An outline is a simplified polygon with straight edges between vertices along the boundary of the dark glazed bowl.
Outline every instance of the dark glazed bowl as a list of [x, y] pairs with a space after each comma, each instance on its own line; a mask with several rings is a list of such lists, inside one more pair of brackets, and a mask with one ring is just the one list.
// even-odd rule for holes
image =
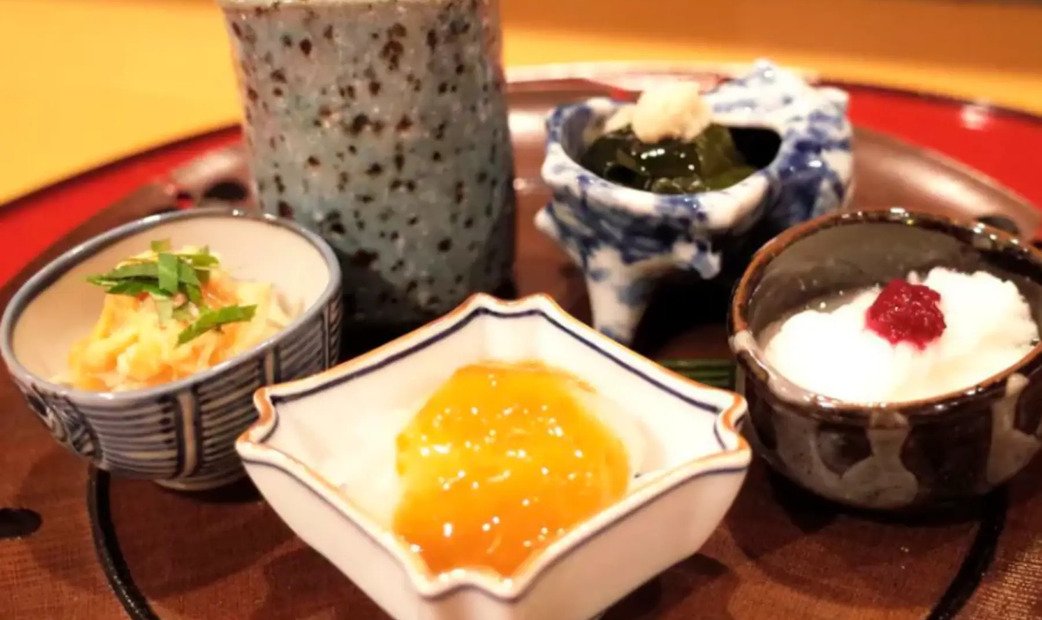
[[772, 467], [801, 486], [829, 499], [858, 508], [889, 510], [918, 509], [986, 493], [1022, 470], [1040, 447], [1042, 405], [1042, 346], [1037, 346], [1019, 363], [964, 391], [911, 402], [875, 405], [842, 403], [809, 393], [791, 384], [766, 364], [757, 340], [768, 325], [822, 297], [869, 286], [939, 266], [966, 271], [983, 270], [1013, 282], [1028, 301], [1036, 323], [1042, 323], [1042, 252], [1001, 230], [977, 223], [963, 223], [941, 217], [895, 210], [842, 212], [818, 218], [784, 232], [758, 251], [735, 290], [728, 321], [731, 348], [738, 358], [738, 391], [748, 399], [750, 422], [745, 429], [754, 448]]

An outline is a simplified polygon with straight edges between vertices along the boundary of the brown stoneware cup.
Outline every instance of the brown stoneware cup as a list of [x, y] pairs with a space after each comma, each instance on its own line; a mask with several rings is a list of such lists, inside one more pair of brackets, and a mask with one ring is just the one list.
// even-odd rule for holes
[[984, 494], [1007, 481], [1025, 467], [1042, 445], [1042, 346], [1037, 346], [1019, 363], [963, 391], [911, 402], [873, 405], [842, 403], [810, 393], [792, 384], [765, 363], [758, 340], [766, 326], [822, 297], [870, 286], [940, 266], [967, 272], [983, 270], [1015, 283], [1029, 303], [1036, 322], [1042, 322], [1042, 252], [998, 228], [897, 209], [873, 211], [842, 212], [819, 218], [785, 231], [758, 252], [736, 288], [728, 321], [730, 344], [738, 360], [738, 391], [748, 399], [749, 421], [745, 429], [754, 448], [775, 469], [799, 485], [825, 498], [855, 507], [878, 510], [917, 510]]

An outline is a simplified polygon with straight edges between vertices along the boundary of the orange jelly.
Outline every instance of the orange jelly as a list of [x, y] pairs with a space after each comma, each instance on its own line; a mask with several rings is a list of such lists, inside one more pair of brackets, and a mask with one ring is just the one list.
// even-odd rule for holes
[[463, 367], [441, 386], [397, 438], [397, 469], [402, 485], [402, 496], [394, 515], [393, 528], [419, 554], [433, 574], [457, 568], [488, 568], [504, 577], [512, 576], [524, 562], [573, 527], [624, 496], [630, 477], [628, 455], [622, 441], [584, 406], [582, 394], [592, 394], [591, 388], [570, 374], [536, 363], [512, 364], [489, 362]]

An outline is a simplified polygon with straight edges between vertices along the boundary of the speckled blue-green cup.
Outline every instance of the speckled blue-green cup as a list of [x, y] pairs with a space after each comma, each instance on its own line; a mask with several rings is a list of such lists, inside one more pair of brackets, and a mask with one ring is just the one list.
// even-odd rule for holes
[[497, 0], [217, 0], [224, 11], [233, 47], [245, 112], [244, 124], [259, 200], [265, 212], [291, 218], [322, 235], [340, 255], [344, 280], [345, 319], [357, 325], [409, 326], [449, 311], [474, 292], [501, 290], [510, 283], [514, 252], [513, 163], [508, 129]]

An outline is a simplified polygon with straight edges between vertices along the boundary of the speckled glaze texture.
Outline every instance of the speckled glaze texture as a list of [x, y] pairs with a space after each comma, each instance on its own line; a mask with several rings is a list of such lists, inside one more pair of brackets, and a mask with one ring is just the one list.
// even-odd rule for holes
[[340, 254], [345, 281], [345, 318], [360, 324], [410, 324], [450, 310], [475, 291], [492, 291], [510, 282], [514, 251], [513, 165], [507, 121], [498, 8], [496, 0], [433, 0], [364, 2], [336, 0], [286, 2], [223, 0], [245, 111], [245, 127], [259, 199], [265, 212], [291, 218], [320, 233]]
[[748, 399], [750, 416], [746, 431], [755, 450], [782, 474], [819, 495], [854, 507], [884, 510], [917, 510], [953, 502], [988, 492], [1023, 470], [1042, 445], [1042, 358], [1039, 347], [1017, 365], [959, 393], [901, 404], [857, 405], [832, 401], [809, 393], [792, 384], [765, 363], [757, 339], [767, 325], [817, 299], [940, 266], [966, 271], [984, 270], [1015, 283], [1030, 304], [1035, 321], [1042, 323], [1042, 253], [997, 229], [894, 209], [887, 211], [839, 213], [791, 229], [767, 245], [754, 258], [733, 299], [729, 324], [731, 344], [739, 363], [738, 391]]
[[757, 127], [775, 130], [782, 140], [775, 159], [747, 179], [727, 189], [690, 195], [661, 195], [630, 189], [600, 178], [577, 163], [582, 151], [602, 132], [605, 121], [623, 103], [601, 98], [556, 109], [548, 120], [548, 144], [541, 176], [553, 191], [553, 199], [537, 216], [536, 225], [546, 234], [558, 241], [585, 273], [596, 328], [619, 341], [630, 342], [658, 278], [673, 269], [694, 270], [706, 280], [739, 270], [745, 265], [726, 265], [726, 260], [743, 260], [724, 256], [719, 246], [724, 237], [742, 237], [755, 228], [767, 237], [797, 223], [839, 208], [849, 193], [852, 171], [851, 126], [846, 116], [847, 94], [834, 89], [812, 87], [796, 74], [759, 61], [747, 74], [726, 82], [704, 96], [718, 123], [734, 127]]

